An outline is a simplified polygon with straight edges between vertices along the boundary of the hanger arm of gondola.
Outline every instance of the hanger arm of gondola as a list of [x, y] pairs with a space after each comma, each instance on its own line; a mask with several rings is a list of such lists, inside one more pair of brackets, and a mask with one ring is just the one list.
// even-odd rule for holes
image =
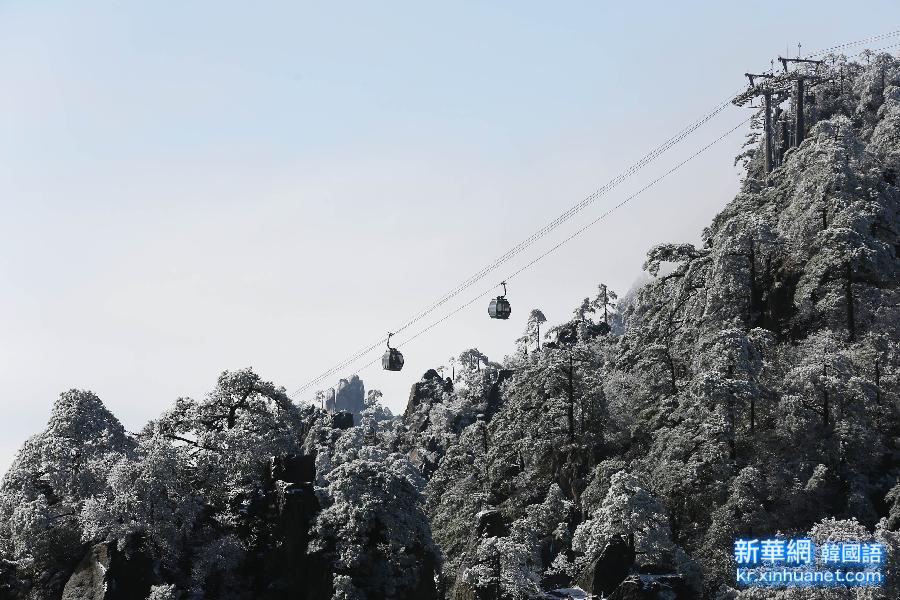
[[498, 296], [490, 301], [488, 311], [490, 318], [504, 320], [508, 319], [511, 314], [511, 305], [505, 297], [507, 292], [506, 285], [506, 281], [502, 281], [500, 284], [503, 288], [503, 295]]

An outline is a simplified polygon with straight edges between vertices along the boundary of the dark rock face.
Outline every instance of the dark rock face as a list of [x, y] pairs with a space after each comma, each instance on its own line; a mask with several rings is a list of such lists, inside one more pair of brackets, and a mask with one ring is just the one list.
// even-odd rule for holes
[[497, 378], [492, 385], [488, 394], [487, 404], [485, 418], [489, 421], [492, 417], [500, 409], [502, 402], [501, 391], [501, 387], [503, 383], [511, 378], [516, 371], [508, 369], [500, 369]]
[[561, 588], [552, 590], [541, 596], [541, 600], [575, 600], [584, 598], [583, 594], [579, 591], [573, 589]]
[[480, 600], [475, 588], [465, 581], [462, 577], [458, 577], [454, 589], [452, 596], [453, 600]]
[[345, 411], [340, 411], [332, 414], [332, 427], [338, 429], [345, 430], [354, 426], [354, 416], [352, 413]]
[[627, 576], [635, 560], [635, 551], [622, 537], [618, 536], [607, 543], [599, 557], [589, 565], [587, 569], [577, 578], [577, 584], [588, 593], [608, 595], [618, 588]]
[[559, 327], [557, 334], [557, 346], [571, 346], [578, 342], [578, 324], [573, 322]]
[[[466, 580], [463, 569], [457, 574], [451, 596], [452, 600], [492, 600], [503, 597], [495, 584], [481, 585], [476, 585]], [[509, 535], [509, 523], [499, 509], [490, 508], [481, 511], [476, 515], [475, 528], [475, 535], [480, 538], [497, 537], [505, 537]]]
[[509, 533], [509, 528], [508, 524], [500, 511], [496, 509], [490, 509], [479, 512], [477, 516], [476, 534], [482, 537], [506, 537]]
[[276, 515], [279, 527], [283, 537], [297, 540], [304, 549], [309, 538], [308, 530], [320, 508], [313, 486], [309, 483], [294, 484], [286, 483], [276, 487]]
[[610, 334], [611, 328], [609, 324], [605, 322], [599, 322], [601, 323], [593, 324], [589, 325], [587, 329], [587, 333], [590, 338], [600, 336], [604, 336]]
[[111, 582], [112, 599], [140, 598], [146, 597], [155, 578], [154, 567], [154, 562], [145, 547], [145, 541], [143, 535], [133, 535], [118, 544], [117, 549], [113, 552], [111, 569], [113, 576]]
[[438, 600], [439, 596], [435, 582], [435, 574], [437, 570], [437, 562], [433, 555], [429, 554], [420, 557], [421, 561], [421, 566], [418, 572], [418, 580], [415, 586], [411, 588], [405, 599], [406, 600]]
[[145, 598], [149, 593], [154, 578], [153, 561], [143, 550], [143, 541], [141, 536], [131, 536], [122, 543], [123, 548], [119, 551], [117, 542], [107, 542], [98, 544], [90, 548], [69, 579], [64, 587], [61, 600], [129, 600], [137, 598]]
[[622, 582], [610, 596], [610, 600], [689, 600], [691, 596], [682, 577], [676, 574], [667, 575], [648, 575], [640, 576], [636, 575], [630, 576]]
[[312, 483], [289, 483], [277, 481], [273, 492], [266, 495], [269, 503], [265, 521], [272, 523], [273, 536], [253, 560], [256, 583], [254, 587], [258, 597], [274, 600], [303, 600], [309, 598], [328, 598], [333, 595], [331, 565], [321, 554], [307, 554], [307, 546], [310, 540], [310, 528], [320, 508]]
[[452, 382], [448, 379], [444, 381], [435, 369], [429, 369], [422, 377], [420, 381], [412, 385], [408, 402], [404, 415], [406, 419], [410, 418], [421, 403], [425, 401], [436, 402], [441, 402], [444, 392], [452, 392], [453, 388]]
[[427, 454], [423, 457], [420, 469], [421, 474], [427, 479], [430, 479], [432, 475], [436, 472], [439, 465], [438, 460], [432, 460], [431, 456]]
[[439, 381], [442, 379], [439, 373], [434, 369], [430, 369], [424, 373], [422, 379], [424, 381], [435, 381], [435, 380]]
[[546, 596], [553, 598], [552, 591], [553, 590], [561, 589], [570, 586], [572, 578], [563, 573], [556, 573], [551, 575], [545, 575], [541, 580], [541, 588], [551, 590]]
[[20, 580], [17, 576], [17, 566], [14, 562], [0, 559], [0, 600], [13, 600], [26, 591], [28, 584]]
[[308, 483], [301, 484], [287, 484], [278, 487], [276, 508], [278, 525], [282, 548], [289, 555], [298, 558], [304, 555], [310, 538], [309, 530], [320, 508], [319, 503], [312, 485]]
[[893, 497], [893, 502], [889, 508], [888, 517], [888, 529], [892, 531], [896, 531], [900, 530], [900, 483], [888, 494], [888, 502]]
[[365, 407], [365, 390], [363, 382], [358, 376], [354, 374], [348, 379], [341, 379], [337, 387], [336, 392], [334, 397], [326, 400], [326, 408], [331, 412], [346, 411], [352, 414], [358, 423], [359, 417]]
[[286, 454], [281, 456], [275, 456], [271, 458], [270, 469], [270, 475], [272, 480], [277, 480], [289, 483], [303, 483], [314, 482], [316, 477], [315, 460], [315, 455]]
[[111, 562], [111, 543], [102, 543], [91, 548], [76, 568], [63, 589], [62, 600], [104, 600], [109, 598], [107, 576]]

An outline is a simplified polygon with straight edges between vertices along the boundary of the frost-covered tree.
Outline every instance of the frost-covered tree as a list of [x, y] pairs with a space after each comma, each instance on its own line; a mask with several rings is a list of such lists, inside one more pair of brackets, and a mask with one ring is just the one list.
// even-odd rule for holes
[[98, 397], [87, 391], [71, 390], [62, 394], [54, 404], [47, 429], [28, 440], [5, 475], [0, 490], [0, 551], [21, 563], [26, 575], [35, 576], [61, 562], [69, 561], [80, 550], [84, 525], [80, 516], [84, 504], [103, 489], [107, 473], [118, 462], [133, 455], [134, 445], [119, 422], [104, 406]]
[[598, 293], [592, 302], [592, 306], [597, 312], [602, 311], [603, 315], [603, 323], [609, 325], [609, 315], [610, 311], [615, 309], [617, 297], [616, 293], [608, 288], [606, 284], [601, 283], [598, 287]]
[[180, 595], [175, 585], [169, 584], [163, 585], [153, 586], [146, 600], [179, 600]]
[[668, 522], [663, 505], [646, 490], [637, 477], [623, 470], [613, 475], [605, 498], [597, 511], [581, 524], [575, 532], [573, 540], [573, 549], [586, 557], [588, 561], [598, 557], [604, 546], [616, 536], [621, 536], [644, 562], [661, 564], [672, 561], [673, 546]]
[[476, 348], [472, 348], [462, 352], [458, 358], [460, 364], [466, 366], [467, 369], [472, 370], [480, 371], [482, 364], [487, 364], [488, 360], [486, 355], [485, 355]]
[[238, 489], [246, 489], [248, 477], [258, 486], [264, 480], [271, 455], [299, 453], [312, 419], [312, 407], [300, 408], [290, 400], [283, 389], [263, 380], [250, 369], [221, 373], [215, 388], [201, 402], [182, 397], [157, 420], [148, 424], [142, 434], [146, 437], [158, 436], [171, 440], [194, 470], [195, 476], [203, 479], [207, 488], [207, 501], [223, 507]]
[[529, 314], [526, 325], [525, 338], [534, 339], [537, 349], [540, 349], [540, 325], [546, 322], [547, 319], [542, 311], [538, 309], [533, 309]]
[[167, 439], [157, 435], [141, 441], [136, 451], [136, 458], [122, 457], [111, 468], [107, 476], [106, 484], [84, 503], [81, 514], [84, 525], [83, 539], [93, 542], [122, 540], [130, 535], [139, 534], [150, 544], [153, 554], [166, 569], [175, 570], [185, 551], [185, 543], [203, 510], [204, 499], [193, 484], [191, 473]]
[[582, 322], [586, 321], [595, 310], [595, 308], [592, 304], [590, 299], [586, 297], [582, 301], [580, 305], [573, 311], [573, 315], [578, 321]]
[[391, 457], [384, 461], [358, 459], [343, 463], [328, 473], [326, 489], [328, 506], [321, 512], [315, 525], [316, 547], [334, 554], [336, 591], [333, 598], [414, 599], [417, 590], [433, 584], [434, 571], [437, 565], [437, 554], [432, 542], [430, 527], [421, 507], [421, 491], [426, 483], [406, 459]]

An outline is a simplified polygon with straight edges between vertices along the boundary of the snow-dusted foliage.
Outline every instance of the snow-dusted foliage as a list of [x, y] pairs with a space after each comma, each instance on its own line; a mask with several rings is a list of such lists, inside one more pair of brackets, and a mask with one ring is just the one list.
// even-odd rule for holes
[[405, 458], [391, 457], [381, 461], [359, 458], [342, 464], [325, 475], [328, 485], [325, 491], [329, 505], [321, 512], [315, 526], [316, 548], [333, 552], [337, 587], [342, 589], [334, 598], [408, 598], [421, 584], [419, 577], [433, 578], [437, 560], [432, 541], [430, 528], [420, 503], [424, 480]]
[[[47, 430], [28, 441], [5, 477], [0, 495], [0, 524], [4, 577], [13, 577], [12, 584], [0, 579], [0, 596], [14, 584], [24, 598], [59, 597], [69, 577], [75, 578], [92, 563], [78, 563], [86, 553], [97, 560], [106, 577], [82, 576], [92, 585], [116, 586], [130, 597], [159, 599], [240, 598], [305, 598], [296, 590], [307, 589], [311, 598], [329, 597], [361, 585], [357, 598], [414, 599], [433, 589], [438, 559], [422, 507], [424, 480], [405, 456], [387, 451], [379, 442], [391, 429], [391, 418], [374, 391], [369, 397], [360, 427], [335, 428], [336, 415], [292, 402], [281, 389], [248, 370], [222, 373], [214, 389], [201, 401], [184, 398], [138, 433], [129, 435], [93, 393], [68, 391], [56, 402]], [[84, 588], [84, 581], [66, 587]]]
[[[866, 536], [893, 536], [900, 526], [898, 384], [900, 328], [900, 243], [898, 174], [900, 170], [900, 68], [894, 59], [881, 55], [867, 65], [846, 65], [843, 91], [829, 82], [810, 88], [805, 141], [787, 153], [771, 175], [764, 174], [756, 136], [746, 148], [747, 172], [741, 191], [704, 232], [703, 246], [667, 242], [650, 250], [645, 265], [650, 279], [618, 301], [603, 284], [597, 298], [578, 302], [571, 320], [545, 328], [548, 340], [538, 350], [538, 329], [546, 315], [534, 310], [517, 351], [500, 366], [510, 373], [482, 396], [486, 407], [493, 391], [501, 396], [500, 407], [446, 435], [421, 415], [416, 421], [427, 425], [407, 434], [407, 446], [441, 439], [429, 461], [439, 463], [425, 491], [433, 533], [444, 554], [444, 576], [454, 593], [532, 597], [544, 590], [580, 582], [613, 537], [628, 540], [636, 557], [633, 569], [666, 569], [680, 573], [690, 593], [710, 597], [735, 593], [731, 550], [735, 536], [806, 532], [824, 518], [856, 519]], [[517, 534], [532, 507], [541, 506], [555, 492], [569, 505], [535, 555]], [[428, 415], [445, 413], [461, 396], [456, 390], [418, 405]], [[478, 515], [499, 514], [496, 531], [480, 531]], [[831, 591], [820, 597], [868, 597], [864, 591]], [[504, 560], [492, 558], [502, 546]]]
[[62, 394], [54, 405], [47, 428], [27, 442], [4, 477], [0, 494], [0, 548], [3, 554], [36, 572], [41, 572], [70, 557], [80, 549], [83, 525], [81, 514], [83, 507], [104, 484], [108, 473], [118, 462], [133, 457], [135, 443], [126, 436], [124, 428], [95, 395], [85, 391], [72, 390]]
[[123, 539], [129, 534], [142, 533], [163, 566], [174, 570], [178, 566], [172, 562], [180, 556], [182, 541], [189, 537], [203, 509], [204, 500], [194, 487], [189, 467], [179, 460], [178, 451], [159, 435], [141, 441], [137, 451], [138, 460], [124, 457], [112, 465], [107, 475], [106, 485], [85, 501], [81, 513], [83, 528], [82, 536], [85, 541]]
[[174, 585], [168, 584], [166, 585], [154, 586], [151, 588], [150, 595], [147, 596], [147, 600], [178, 600], [178, 592]]

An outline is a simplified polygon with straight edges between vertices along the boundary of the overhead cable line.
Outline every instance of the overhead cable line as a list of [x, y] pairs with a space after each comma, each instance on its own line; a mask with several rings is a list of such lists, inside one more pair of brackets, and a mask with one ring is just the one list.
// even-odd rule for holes
[[[611, 214], [656, 185], [711, 148], [744, 126], [750, 121], [752, 117], [743, 120], [722, 134], [716, 139], [702, 147], [655, 179], [610, 208], [590, 222], [575, 231], [567, 237], [515, 271], [505, 277], [505, 281], [509, 281], [528, 270], [606, 218]], [[398, 348], [407, 345], [429, 331], [485, 297], [491, 294], [497, 286], [492, 286], [466, 302], [397, 345]], [[361, 372], [376, 363], [381, 359], [376, 359], [359, 368], [356, 372]]]
[[[437, 301], [411, 318], [400, 326], [392, 330], [395, 334], [404, 331], [482, 279], [488, 274], [570, 219], [582, 210], [660, 157], [664, 153], [682, 141], [729, 106], [732, 94], [708, 113], [689, 125], [661, 144], [603, 186], [574, 205], [473, 275], [455, 288], [448, 292]], [[294, 394], [298, 394], [310, 388], [319, 382], [377, 348], [386, 341], [384, 336], [358, 351], [340, 363], [301, 386]]]
[[[570, 219], [595, 201], [658, 158], [668, 150], [679, 143], [726, 108], [734, 94], [716, 106], [713, 110], [668, 139], [603, 186], [536, 231], [488, 265], [477, 272], [429, 306], [393, 330], [395, 334], [405, 330], [424, 318], [482, 279], [489, 273], [525, 250], [537, 241]], [[328, 377], [350, 365], [380, 346], [386, 338], [382, 337], [358, 351], [297, 389], [295, 395], [304, 392]], [[815, 56], [833, 51], [900, 35], [900, 29], [868, 38], [834, 46], [808, 54]]]
[[850, 47], [882, 40], [900, 35], [900, 30], [896, 30], [856, 41], [843, 43], [838, 45], [816, 51], [809, 54], [808, 56], [817, 56], [834, 52], [835, 51]]

